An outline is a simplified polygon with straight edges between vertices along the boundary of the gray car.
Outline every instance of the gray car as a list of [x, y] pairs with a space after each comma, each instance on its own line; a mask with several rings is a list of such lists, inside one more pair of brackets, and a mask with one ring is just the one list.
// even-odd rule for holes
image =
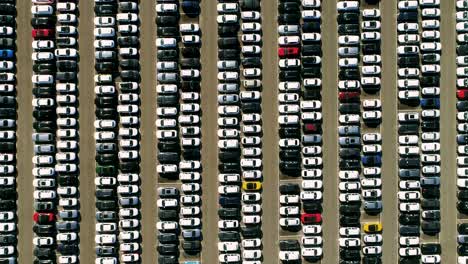
[[354, 146], [361, 145], [361, 141], [360, 137], [339, 137], [339, 145], [343, 147], [352, 146]]
[[40, 154], [55, 153], [55, 146], [50, 144], [42, 144], [40, 145], [34, 145], [34, 154]]
[[200, 229], [184, 229], [182, 233], [183, 238], [187, 240], [199, 240], [201, 236], [201, 232]]
[[178, 73], [172, 72], [168, 73], [158, 73], [157, 75], [157, 79], [161, 84], [174, 83], [178, 82], [179, 78], [179, 77]]
[[439, 186], [440, 184], [440, 178], [438, 177], [422, 177], [420, 181], [421, 187], [426, 187]]
[[364, 204], [364, 210], [369, 211], [380, 211], [382, 208], [382, 201], [366, 201]]
[[226, 94], [222, 95], [218, 95], [218, 103], [221, 104], [237, 104], [239, 101], [239, 96], [236, 94]]
[[78, 222], [76, 221], [58, 221], [57, 223], [56, 221], [56, 226], [57, 230], [62, 231], [76, 231], [78, 228]]
[[303, 135], [302, 138], [302, 142], [307, 145], [308, 144], [320, 144], [322, 141], [322, 136], [317, 134], [313, 134], [309, 135]]
[[339, 135], [342, 136], [359, 135], [360, 135], [360, 127], [358, 126], [339, 126], [338, 129]]
[[159, 188], [158, 189], [158, 194], [160, 198], [165, 198], [177, 196], [179, 195], [179, 190], [173, 187], [161, 187]]

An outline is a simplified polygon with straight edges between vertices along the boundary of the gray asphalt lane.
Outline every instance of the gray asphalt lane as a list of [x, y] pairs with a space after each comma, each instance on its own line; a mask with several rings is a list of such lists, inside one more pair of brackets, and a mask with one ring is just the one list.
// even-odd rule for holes
[[441, 152], [442, 162], [441, 167], [442, 171], [441, 176], [441, 213], [441, 232], [439, 235], [439, 241], [442, 245], [442, 263], [456, 263], [456, 237], [457, 233], [456, 226], [457, 213], [456, 208], [457, 194], [456, 179], [456, 112], [456, 44], [455, 21], [455, 1], [441, 1], [441, 41], [442, 45], [441, 72], [441, 93], [440, 97], [441, 103], [441, 115], [440, 119], [441, 135]]
[[397, 198], [398, 184], [397, 161], [398, 154], [397, 149], [397, 89], [396, 85], [397, 63], [396, 58], [397, 38], [396, 31], [397, 27], [396, 22], [396, 2], [381, 1], [380, 7], [382, 19], [382, 27], [381, 31], [382, 35], [382, 72], [381, 87], [382, 115], [383, 115], [381, 128], [382, 134], [382, 148], [384, 155], [382, 170], [383, 211], [381, 214], [381, 219], [383, 226], [383, 253], [382, 260], [386, 263], [398, 263], [398, 215]]
[[201, 258], [202, 263], [218, 263], [217, 236], [218, 232], [217, 223], [218, 219], [217, 210], [218, 206], [217, 183], [218, 168], [217, 145], [217, 93], [216, 89], [217, 85], [217, 29], [216, 16], [217, 12], [216, 8], [217, 0], [205, 0], [201, 2], [201, 11], [200, 24], [202, 35], [201, 61], [202, 65], [201, 99], [202, 115], [202, 164], [203, 168], [202, 179], [202, 191], [203, 189], [202, 206], [202, 230], [203, 238]]
[[324, 257], [322, 263], [339, 263], [338, 240], [338, 232], [339, 228], [338, 217], [338, 140], [337, 128], [338, 124], [338, 67], [338, 57], [337, 53], [338, 47], [337, 18], [337, 12], [336, 8], [337, 0], [322, 2], [322, 48], [323, 52], [322, 69], [322, 93], [323, 133], [323, 157], [324, 161], [323, 176], [324, 193], [323, 204], [323, 238], [324, 242], [323, 247], [323, 253]]
[[262, 23], [263, 37], [266, 41], [263, 42], [262, 57], [263, 74], [262, 79], [263, 86], [262, 95], [262, 117], [263, 139], [262, 152], [263, 150], [263, 183], [262, 202], [263, 214], [262, 219], [263, 241], [263, 249], [264, 263], [278, 263], [278, 251], [279, 247], [278, 242], [279, 215], [278, 208], [279, 201], [278, 184], [279, 180], [278, 167], [279, 158], [278, 147], [278, 126], [277, 122], [278, 110], [277, 106], [278, 84], [278, 79], [277, 30], [276, 24], [277, 10], [277, 5], [267, 1], [262, 1]]
[[79, 66], [79, 82], [78, 86], [79, 92], [79, 111], [80, 137], [79, 141], [80, 151], [79, 155], [80, 161], [80, 184], [79, 188], [80, 192], [80, 205], [81, 221], [80, 226], [81, 230], [80, 235], [80, 257], [81, 263], [93, 263], [95, 258], [94, 248], [95, 222], [95, 198], [94, 191], [95, 187], [94, 183], [95, 173], [95, 156], [94, 123], [95, 118], [94, 109], [94, 51], [93, 42], [94, 38], [93, 33], [94, 26], [93, 21], [93, 2], [89, 1], [79, 1], [80, 18], [78, 30], [79, 34], [79, 51], [80, 57]]
[[157, 253], [156, 249], [157, 241], [155, 228], [157, 219], [156, 208], [157, 195], [156, 191], [158, 176], [156, 172], [157, 159], [156, 154], [157, 150], [156, 145], [155, 123], [156, 119], [156, 50], [155, 41], [156, 37], [155, 12], [155, 1], [140, 1], [140, 19], [141, 23], [140, 32], [140, 51], [141, 81], [140, 85], [141, 91], [140, 98], [142, 107], [141, 108], [141, 138], [140, 143], [141, 149], [140, 153], [142, 158], [140, 163], [141, 171], [140, 175], [141, 179], [141, 211], [142, 217], [141, 221], [142, 247], [142, 263], [157, 263]]
[[18, 120], [17, 139], [17, 173], [18, 209], [17, 213], [18, 221], [18, 263], [33, 263], [33, 251], [32, 242], [33, 234], [32, 229], [33, 223], [32, 218], [33, 212], [32, 157], [33, 151], [32, 147], [33, 145], [31, 136], [32, 134], [32, 85], [31, 81], [32, 65], [31, 55], [32, 51], [31, 45], [32, 41], [30, 21], [31, 17], [31, 1], [17, 1], [17, 55], [17, 87]]

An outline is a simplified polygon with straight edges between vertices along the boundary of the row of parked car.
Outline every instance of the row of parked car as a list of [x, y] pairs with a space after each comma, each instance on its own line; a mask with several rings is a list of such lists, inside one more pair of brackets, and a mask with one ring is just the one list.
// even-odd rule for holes
[[16, 252], [17, 240], [17, 232], [16, 223], [17, 219], [16, 188], [16, 121], [17, 114], [16, 89], [16, 60], [15, 56], [16, 46], [16, 7], [7, 1], [4, 3], [0, 3], [0, 68], [0, 131], [0, 216], [1, 221], [0, 225], [0, 262], [11, 264], [17, 264]]
[[[457, 55], [456, 63], [457, 67], [457, 106], [457, 145], [457, 181], [458, 191], [457, 195], [458, 199], [457, 206], [458, 212], [462, 214], [468, 214], [468, 128], [468, 113], [468, 55], [467, 51], [468, 49], [468, 1], [458, 0], [456, 3], [456, 11]], [[465, 222], [458, 225], [458, 245], [457, 249], [458, 257], [458, 263], [463, 264], [468, 263], [468, 226]]]
[[[158, 162], [157, 171], [161, 180], [165, 179], [169, 180], [165, 186], [158, 189], [159, 197], [157, 202], [158, 210], [158, 223], [157, 221], [159, 263], [179, 263], [179, 247], [184, 253], [185, 259], [199, 259], [200, 255], [202, 236], [201, 187], [202, 175], [201, 152], [201, 95], [200, 91], [201, 77], [200, 48], [202, 44], [201, 31], [197, 18], [199, 14], [199, 3], [194, 1], [156, 1], [157, 21], [157, 37], [156, 41], [157, 53], [157, 116]], [[180, 20], [188, 20], [192, 23], [180, 23]], [[176, 184], [175, 180], [180, 180], [182, 184]], [[179, 234], [183, 240], [179, 242]]]
[[297, 183], [281, 184], [280, 189], [280, 226], [284, 231], [295, 232], [302, 231], [298, 239], [286, 239], [280, 240], [280, 246], [279, 259], [285, 263], [301, 263], [302, 258], [311, 263], [322, 259], [322, 195], [323, 186], [322, 177], [323, 162], [322, 157], [322, 100], [321, 96], [322, 82], [321, 65], [322, 61], [321, 8], [321, 1], [310, 0], [308, 1], [279, 1], [278, 8], [278, 36], [279, 78], [278, 93], [280, 164], [280, 171], [285, 178], [293, 177]]
[[260, 2], [256, 0], [252, 1], [246, 0], [241, 1], [230, 0], [228, 1], [218, 1], [217, 10], [218, 36], [218, 83], [217, 87], [218, 95], [218, 160], [219, 166], [218, 183], [219, 205], [218, 214], [220, 219], [218, 223], [219, 232], [218, 259], [220, 263], [259, 263], [263, 260], [262, 245], [262, 183], [263, 179], [262, 170], [262, 136], [263, 132], [261, 115], [262, 65], [262, 30]]
[[435, 236], [440, 232], [440, 160], [440, 136], [439, 132], [440, 56], [441, 51], [440, 36], [440, 2], [436, 0], [423, 0], [419, 1], [399, 1], [397, 22], [398, 44], [397, 50], [398, 58], [398, 92], [399, 106], [398, 117], [399, 189], [398, 195], [399, 205], [399, 249], [400, 263], [412, 263], [416, 261], [424, 263], [440, 263], [441, 248], [439, 243], [425, 243], [421, 238], [421, 230], [424, 235]]
[[96, 187], [96, 209], [95, 242], [96, 264], [135, 263], [141, 263], [140, 183], [140, 103], [139, 24], [139, 8], [138, 1], [109, 1], [95, 0], [94, 32], [95, 64], [94, 88], [95, 98], [95, 111], [96, 171], [95, 183]]
[[362, 113], [361, 109], [361, 88], [366, 94], [375, 95], [380, 91], [380, 67], [381, 63], [380, 48], [380, 11], [376, 9], [370, 9], [360, 10], [359, 1], [339, 1], [337, 5], [339, 73], [338, 77], [339, 121], [338, 131], [339, 141], [339, 175], [340, 228], [339, 232], [340, 262], [345, 263], [380, 263], [382, 236], [378, 234], [364, 234], [362, 238], [364, 242], [362, 246], [363, 259], [361, 261], [361, 224], [360, 220], [362, 199], [364, 200], [363, 209], [368, 214], [377, 214], [382, 210], [381, 193], [381, 136], [379, 132], [365, 133], [361, 130], [376, 128], [381, 124], [381, 104], [379, 99], [369, 99], [362, 102]]
[[76, 47], [77, 29], [77, 4], [66, 1], [58, 3], [51, 1], [39, 1], [33, 0], [31, 10], [33, 16], [31, 20], [33, 41], [32, 46], [33, 73], [32, 78], [34, 98], [32, 102], [34, 122], [33, 127], [35, 131], [32, 136], [34, 144], [33, 171], [34, 201], [34, 223], [33, 230], [35, 234], [33, 239], [35, 259], [33, 263], [78, 263], [79, 259], [78, 237], [79, 223], [78, 177], [79, 173], [78, 146], [77, 74], [77, 66], [78, 54]]

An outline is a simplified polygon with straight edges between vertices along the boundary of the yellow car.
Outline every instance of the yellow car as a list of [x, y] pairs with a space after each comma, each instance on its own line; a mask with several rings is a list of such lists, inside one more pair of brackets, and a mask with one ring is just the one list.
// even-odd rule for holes
[[261, 189], [262, 187], [262, 183], [257, 181], [244, 181], [242, 184], [242, 186], [243, 190], [248, 191], [256, 191]]
[[366, 223], [363, 228], [366, 233], [374, 233], [381, 232], [383, 228], [381, 223], [376, 222], [378, 223]]

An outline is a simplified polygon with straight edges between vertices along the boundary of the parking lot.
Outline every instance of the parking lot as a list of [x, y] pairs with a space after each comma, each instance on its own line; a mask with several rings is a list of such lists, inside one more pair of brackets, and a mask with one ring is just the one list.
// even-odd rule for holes
[[[253, 20], [261, 26], [261, 30], [238, 29], [233, 36], [239, 38], [239, 49], [252, 45], [247, 41], [240, 41], [243, 34], [258, 34], [262, 41], [255, 42], [261, 49], [260, 55], [251, 56], [260, 59], [261, 64], [252, 63], [261, 73], [260, 77], [243, 65], [229, 72], [238, 72], [239, 90], [234, 93], [240, 97], [238, 120], [239, 124], [228, 128], [239, 131], [238, 141], [243, 158], [238, 161], [243, 166], [235, 173], [228, 167], [220, 169], [220, 164], [232, 164], [231, 159], [220, 161], [218, 143], [225, 138], [219, 136], [219, 117], [230, 116], [218, 109], [219, 95], [223, 95], [218, 85], [230, 82], [218, 77], [218, 72], [229, 71], [218, 66], [219, 54], [218, 15], [229, 14], [230, 11], [221, 11], [216, 5], [224, 1], [204, 0], [200, 2], [201, 14], [191, 18], [181, 9], [178, 24], [198, 23], [201, 33], [189, 33], [200, 37], [200, 112], [194, 114], [178, 113], [176, 129], [184, 139], [182, 116], [200, 116], [200, 157], [180, 155], [182, 161], [200, 160], [201, 169], [189, 168], [183, 170], [192, 177], [199, 172], [201, 181], [167, 177], [157, 173], [159, 162], [158, 142], [165, 141], [164, 136], [157, 139], [157, 131], [165, 131], [157, 121], [162, 119], [156, 114], [159, 106], [157, 85], [163, 84], [157, 74], [157, 52], [166, 48], [156, 47], [157, 38], [169, 38], [158, 33], [156, 22], [156, 1], [140, 1], [137, 13], [140, 22], [138, 26], [139, 82], [139, 139], [139, 176], [142, 180], [137, 183], [140, 217], [130, 218], [139, 221], [139, 226], [134, 229], [141, 234], [141, 240], [134, 240], [142, 249], [130, 254], [121, 247], [126, 241], [118, 241], [110, 247], [117, 247], [117, 259], [124, 264], [123, 255], [129, 258], [141, 258], [141, 263], [170, 263], [173, 250], [177, 252], [178, 262], [195, 261], [202, 263], [222, 263], [219, 256], [237, 258], [254, 263], [281, 263], [281, 252], [294, 250], [280, 250], [280, 240], [297, 240], [304, 256], [303, 234], [304, 223], [296, 230], [286, 230], [280, 226], [280, 185], [297, 184], [304, 190], [305, 179], [299, 176], [301, 172], [288, 176], [280, 170], [279, 96], [282, 92], [279, 88], [280, 65], [278, 31], [279, 0], [271, 2], [263, 0], [258, 8], [241, 6], [242, 1], [226, 1], [239, 4], [239, 25], [251, 23], [249, 19], [241, 18], [240, 12], [255, 10], [261, 14], [261, 19]], [[364, 257], [364, 223], [382, 223], [381, 262], [362, 262], [367, 263], [400, 263], [415, 263], [400, 259], [399, 210], [399, 155], [398, 112], [418, 112], [421, 117], [423, 109], [419, 106], [403, 104], [398, 99], [398, 46], [397, 17], [399, 13], [397, 2], [382, 1], [377, 5], [370, 5], [361, 0], [358, 15], [365, 9], [380, 10], [381, 85], [378, 93], [362, 92], [359, 101], [379, 99], [381, 103], [381, 125], [371, 127], [362, 122], [359, 137], [367, 133], [381, 133], [381, 199], [384, 209], [376, 214], [369, 214], [359, 207], [358, 228], [360, 257]], [[310, 262], [303, 258], [302, 263], [340, 263], [340, 226], [340, 182], [340, 152], [338, 131], [340, 124], [338, 89], [340, 66], [337, 4], [344, 1], [322, 1], [321, 8], [312, 8], [320, 11], [321, 57], [320, 70], [321, 88], [321, 110], [315, 111], [322, 114], [320, 155], [313, 154], [323, 162], [321, 179], [323, 200], [319, 201], [321, 207], [319, 224], [322, 232], [313, 234], [315, 255]], [[442, 246], [440, 263], [457, 263], [457, 224], [468, 223], [468, 216], [457, 212], [457, 110], [455, 106], [457, 102], [456, 25], [456, 1], [444, 1], [440, 5], [440, 42], [442, 47], [440, 62], [440, 132], [440, 232], [430, 236], [421, 231], [416, 249], [425, 243], [438, 243]], [[79, 263], [94, 263], [96, 257], [95, 245], [96, 223], [96, 176], [95, 108], [94, 78], [98, 74], [94, 69], [96, 46], [93, 46], [95, 24], [94, 1], [83, 1], [78, 2], [77, 47], [79, 58], [77, 106], [79, 129], [78, 148], [79, 166], [78, 211], [80, 215], [78, 235], [79, 250], [72, 255], [79, 256]], [[18, 263], [34, 263], [33, 242], [34, 187], [32, 174], [33, 142], [32, 72], [31, 1], [17, 1], [17, 38], [16, 67], [18, 115], [17, 139], [18, 243]], [[179, 202], [183, 196], [199, 196], [201, 213], [180, 218], [201, 220], [198, 226], [182, 226], [176, 237], [176, 249], [158, 242], [160, 233], [172, 233], [164, 228], [159, 233], [156, 228], [159, 221], [179, 223], [179, 211], [176, 218], [160, 219], [165, 206], [160, 206], [159, 188], [176, 188], [181, 195], [176, 198]], [[218, 192], [222, 186], [237, 187], [226, 191], [239, 193], [238, 227], [230, 228], [230, 217], [220, 227], [220, 209], [233, 207], [221, 205]], [[261, 99], [258, 121], [255, 110], [244, 117], [243, 113], [246, 103], [258, 103], [253, 98], [242, 99], [242, 95], [256, 97], [250, 91], [258, 91]], [[225, 250], [220, 250], [220, 240], [218, 236], [221, 231], [241, 233], [237, 244], [223, 244]], [[196, 229], [201, 232], [200, 245], [182, 234], [184, 230]], [[222, 182], [218, 176], [224, 170], [224, 174], [238, 174], [240, 180]], [[180, 50], [193, 46], [177, 38], [176, 44]], [[179, 53], [176, 61], [192, 58], [188, 51]], [[262, 211], [256, 213], [241, 213], [257, 204]], [[247, 52], [238, 52], [234, 61], [251, 57]], [[261, 88], [244, 82], [244, 80], [261, 80]], [[259, 178], [241, 178], [258, 171], [264, 176]], [[177, 210], [194, 210], [195, 205], [181, 205]], [[119, 95], [126, 94], [117, 88], [122, 79], [117, 77], [114, 84]], [[244, 246], [243, 240], [255, 244], [258, 238], [262, 246]], [[246, 149], [255, 153], [254, 148], [261, 149], [262, 155], [245, 154]], [[119, 212], [119, 199], [126, 196], [119, 194], [116, 198], [115, 212]], [[242, 195], [255, 195], [255, 203]], [[249, 134], [245, 127], [262, 131]], [[263, 165], [256, 167], [254, 159], [259, 158]], [[122, 229], [115, 232], [117, 238], [127, 230]], [[259, 137], [260, 143], [248, 143], [255, 137]], [[358, 183], [367, 178], [359, 174]], [[54, 249], [57, 259], [63, 254]], [[129, 219], [121, 216], [116, 223]], [[180, 146], [181, 154], [189, 149]], [[70, 257], [65, 263], [76, 263]], [[359, 60], [359, 67], [368, 66]], [[223, 214], [232, 213], [236, 210], [226, 210]], [[300, 141], [301, 147], [311, 147]], [[256, 188], [245, 185], [254, 182]], [[185, 189], [199, 187], [200, 191]], [[422, 17], [416, 21], [422, 26]], [[240, 249], [227, 250], [231, 246]], [[187, 138], [198, 138], [190, 134]], [[119, 32], [118, 37], [127, 35]]]

